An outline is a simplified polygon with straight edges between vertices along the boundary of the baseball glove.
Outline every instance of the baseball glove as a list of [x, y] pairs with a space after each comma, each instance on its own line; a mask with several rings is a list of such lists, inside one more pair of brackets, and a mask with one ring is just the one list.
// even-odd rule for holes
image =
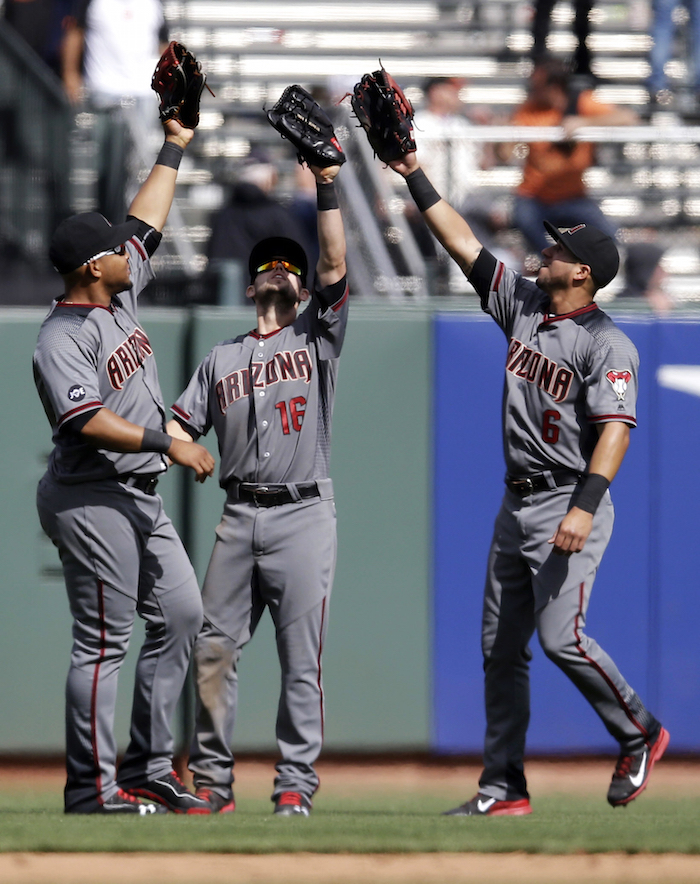
[[291, 85], [286, 88], [274, 106], [265, 113], [271, 125], [296, 147], [299, 164], [305, 163], [321, 168], [343, 164], [346, 160], [343, 150], [336, 137], [332, 123], [324, 111], [311, 95], [300, 85]]
[[[161, 121], [176, 119], [186, 128], [195, 129], [199, 122], [199, 110], [201, 94], [206, 83], [206, 77], [192, 52], [179, 42], [172, 41], [160, 57], [151, 81], [151, 87], [160, 97], [159, 112]], [[214, 95], [211, 89], [207, 86], [210, 93]]]
[[393, 78], [382, 66], [379, 70], [364, 75], [356, 85], [350, 97], [352, 108], [361, 126], [366, 132], [369, 142], [375, 153], [383, 162], [388, 163], [416, 150], [412, 122], [414, 111], [410, 101]]

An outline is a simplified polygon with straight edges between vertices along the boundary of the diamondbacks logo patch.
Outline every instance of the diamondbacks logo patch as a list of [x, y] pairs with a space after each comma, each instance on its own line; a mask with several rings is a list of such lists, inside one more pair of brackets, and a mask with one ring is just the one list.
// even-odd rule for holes
[[627, 388], [632, 376], [630, 371], [626, 371], [611, 370], [607, 372], [606, 377], [610, 383], [619, 401], [621, 401], [625, 399]]
[[79, 402], [83, 400], [86, 395], [86, 391], [82, 385], [76, 384], [71, 387], [68, 392], [68, 397], [71, 402]]

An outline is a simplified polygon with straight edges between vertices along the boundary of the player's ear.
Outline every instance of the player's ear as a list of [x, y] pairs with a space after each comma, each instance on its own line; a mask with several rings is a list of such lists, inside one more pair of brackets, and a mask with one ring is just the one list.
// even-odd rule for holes
[[576, 279], [584, 280], [592, 278], [591, 273], [591, 269], [589, 265], [581, 263], [579, 263], [575, 276]]
[[252, 284], [247, 287], [247, 288], [245, 293], [246, 297], [252, 300], [254, 298], [255, 292], [255, 288]]
[[305, 288], [301, 288], [298, 298], [300, 302], [303, 302], [309, 300], [310, 296], [309, 290]]
[[102, 275], [102, 271], [97, 262], [91, 261], [84, 265], [85, 271], [87, 276], [90, 276], [95, 279], [99, 279]]

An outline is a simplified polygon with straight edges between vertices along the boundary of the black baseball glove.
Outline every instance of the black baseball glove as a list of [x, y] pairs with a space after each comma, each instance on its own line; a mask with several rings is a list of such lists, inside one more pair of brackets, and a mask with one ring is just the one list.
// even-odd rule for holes
[[[160, 97], [159, 111], [161, 120], [177, 119], [185, 128], [195, 129], [199, 122], [199, 111], [201, 94], [206, 83], [206, 77], [194, 55], [182, 44], [176, 41], [172, 41], [161, 56], [152, 78], [151, 87]], [[211, 89], [207, 87], [213, 96]]]
[[300, 85], [291, 85], [286, 88], [274, 106], [265, 113], [271, 125], [296, 147], [299, 164], [305, 163], [321, 168], [343, 164], [346, 160], [343, 150], [336, 137], [332, 123], [324, 111], [311, 95]]
[[352, 108], [366, 134], [375, 153], [383, 162], [388, 163], [416, 150], [412, 122], [414, 112], [410, 101], [393, 78], [382, 66], [379, 70], [364, 75], [356, 85], [350, 97]]

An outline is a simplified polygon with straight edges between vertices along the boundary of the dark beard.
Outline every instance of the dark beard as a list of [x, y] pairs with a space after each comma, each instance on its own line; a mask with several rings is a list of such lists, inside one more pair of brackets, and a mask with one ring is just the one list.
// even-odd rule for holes
[[299, 297], [290, 280], [286, 280], [284, 283], [268, 282], [256, 292], [255, 298], [256, 302], [262, 305], [274, 304], [286, 310], [293, 308], [299, 303]]

